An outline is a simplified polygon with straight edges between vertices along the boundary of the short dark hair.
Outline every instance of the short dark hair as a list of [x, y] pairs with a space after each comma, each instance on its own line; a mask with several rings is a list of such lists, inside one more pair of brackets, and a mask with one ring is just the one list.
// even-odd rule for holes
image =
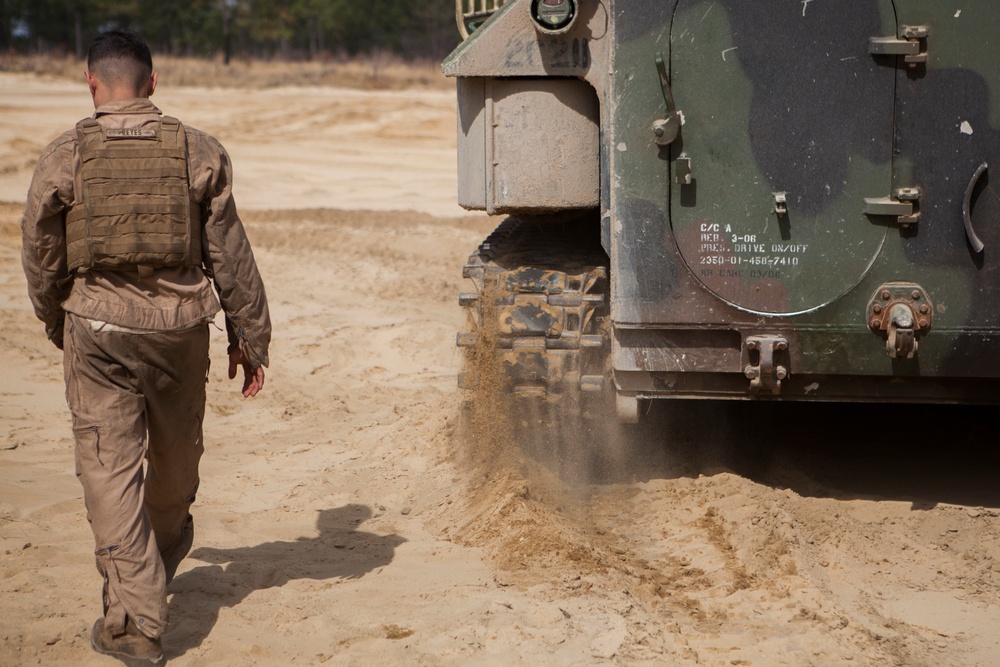
[[148, 81], [153, 71], [151, 52], [146, 42], [136, 33], [125, 30], [112, 30], [100, 34], [92, 43], [88, 53], [88, 69], [109, 84], [120, 83], [129, 83], [138, 89]]

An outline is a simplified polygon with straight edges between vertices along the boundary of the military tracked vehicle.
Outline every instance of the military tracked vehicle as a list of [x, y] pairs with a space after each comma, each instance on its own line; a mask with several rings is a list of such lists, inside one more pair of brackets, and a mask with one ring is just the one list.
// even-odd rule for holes
[[[476, 288], [460, 298], [474, 325], [457, 342], [473, 349], [484, 326], [496, 328], [493, 344], [506, 387], [530, 409], [591, 417], [589, 405], [612, 404], [620, 422], [637, 422], [647, 401], [664, 398], [971, 403], [1000, 403], [1000, 193], [990, 174], [1000, 167], [1000, 4], [987, 0], [459, 0], [456, 10], [465, 39], [442, 66], [458, 82], [459, 202], [465, 208], [509, 216], [469, 259], [464, 271]], [[460, 381], [470, 388], [483, 380], [472, 367]]]

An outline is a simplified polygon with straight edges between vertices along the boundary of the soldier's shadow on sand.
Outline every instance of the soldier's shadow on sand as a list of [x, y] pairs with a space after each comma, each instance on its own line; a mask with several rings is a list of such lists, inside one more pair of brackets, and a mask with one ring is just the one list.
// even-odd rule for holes
[[282, 586], [292, 580], [339, 580], [360, 578], [392, 561], [396, 547], [407, 541], [399, 535], [381, 535], [357, 531], [358, 525], [372, 516], [371, 508], [356, 503], [320, 511], [317, 520], [318, 536], [290, 541], [267, 542], [255, 546], [226, 549], [203, 547], [193, 550], [188, 558], [209, 563], [179, 574], [169, 586], [171, 627], [164, 639], [165, 658], [176, 658], [201, 645], [216, 623], [221, 609], [236, 606], [255, 591]]

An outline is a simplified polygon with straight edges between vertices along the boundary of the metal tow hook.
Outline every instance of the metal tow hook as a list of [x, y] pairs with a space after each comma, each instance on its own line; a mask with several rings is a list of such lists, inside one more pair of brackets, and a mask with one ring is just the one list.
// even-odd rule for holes
[[888, 328], [887, 351], [890, 357], [895, 359], [900, 358], [912, 359], [916, 352], [918, 344], [915, 337], [913, 313], [909, 306], [902, 304], [897, 304], [890, 310], [890, 319]]
[[749, 379], [752, 391], [763, 393], [768, 392], [774, 395], [780, 394], [783, 381], [788, 377], [787, 356], [788, 344], [787, 339], [782, 336], [762, 335], [748, 337], [744, 346], [747, 363], [744, 367], [744, 375]]
[[888, 356], [893, 359], [912, 359], [918, 351], [918, 338], [928, 335], [933, 325], [935, 309], [929, 294], [919, 284], [907, 282], [890, 282], [880, 286], [871, 296], [866, 311], [866, 316], [869, 329], [874, 333], [885, 337]]

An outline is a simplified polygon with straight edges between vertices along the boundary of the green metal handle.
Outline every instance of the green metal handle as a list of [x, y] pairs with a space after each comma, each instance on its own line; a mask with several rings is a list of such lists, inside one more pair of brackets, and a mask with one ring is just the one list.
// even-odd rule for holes
[[679, 135], [681, 124], [680, 115], [676, 108], [666, 67], [662, 53], [657, 53], [655, 60], [667, 113], [665, 118], [658, 121], [654, 124], [655, 143], [661, 146], [669, 146]]
[[667, 72], [665, 63], [663, 59], [662, 53], [658, 53], [655, 59], [656, 65], [668, 115], [676, 112], [676, 107], [672, 93], [670, 81]]
[[973, 249], [977, 254], [982, 252], [985, 246], [974, 230], [971, 215], [971, 202], [974, 189], [988, 168], [988, 163], [983, 162], [977, 169], [969, 183], [966, 189], [963, 202], [963, 214], [965, 229], [969, 242]]

